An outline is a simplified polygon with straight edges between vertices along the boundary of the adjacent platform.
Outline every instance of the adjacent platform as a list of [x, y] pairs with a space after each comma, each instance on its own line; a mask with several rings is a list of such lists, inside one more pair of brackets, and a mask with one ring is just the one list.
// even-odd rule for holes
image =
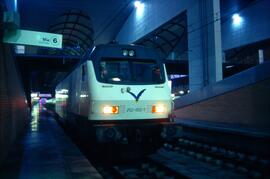
[[176, 125], [180, 127], [180, 135], [195, 140], [203, 141], [209, 143], [222, 146], [226, 146], [226, 148], [232, 148], [230, 149], [240, 150], [249, 154], [256, 154], [262, 157], [270, 158], [269, 148], [270, 146], [270, 135], [269, 131], [256, 129], [254, 128], [250, 128], [243, 126], [235, 124], [221, 123], [209, 121], [205, 121], [192, 119], [181, 119], [177, 118], [175, 121]]
[[175, 119], [176, 124], [183, 126], [209, 130], [215, 131], [228, 133], [235, 134], [239, 134], [247, 136], [265, 138], [270, 138], [270, 132], [266, 130], [259, 130], [254, 128], [241, 126], [242, 125], [235, 124], [223, 123], [217, 122], [207, 121], [192, 119], [182, 119], [179, 118]]
[[102, 177], [86, 158], [65, 134], [54, 118], [42, 107], [37, 105], [33, 107], [31, 123], [27, 132], [24, 137], [15, 144], [11, 150], [5, 164], [1, 169], [0, 174], [0, 178], [40, 178], [91, 178], [101, 179]]

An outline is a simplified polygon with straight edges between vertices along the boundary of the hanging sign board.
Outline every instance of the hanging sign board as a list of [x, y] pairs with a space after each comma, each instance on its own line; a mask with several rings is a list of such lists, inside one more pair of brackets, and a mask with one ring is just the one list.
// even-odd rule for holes
[[40, 46], [45, 47], [58, 48], [62, 48], [62, 40], [63, 36], [61, 34], [57, 34], [34, 31], [24, 30], [16, 29], [18, 30], [6, 30], [4, 34], [3, 42], [6, 43], [18, 44], [29, 45]]

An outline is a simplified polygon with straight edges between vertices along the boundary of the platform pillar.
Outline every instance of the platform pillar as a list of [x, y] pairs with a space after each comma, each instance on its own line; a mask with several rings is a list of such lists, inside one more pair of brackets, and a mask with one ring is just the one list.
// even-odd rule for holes
[[190, 90], [192, 91], [214, 83], [222, 79], [222, 58], [221, 35], [220, 10], [220, 6], [219, 1], [215, 0], [201, 0], [198, 5], [188, 12], [188, 36], [189, 58], [189, 72]]

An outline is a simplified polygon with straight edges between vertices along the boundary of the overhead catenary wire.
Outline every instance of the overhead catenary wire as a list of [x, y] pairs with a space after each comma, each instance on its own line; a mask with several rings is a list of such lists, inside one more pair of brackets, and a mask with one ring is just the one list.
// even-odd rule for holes
[[[187, 32], [187, 34], [189, 34], [195, 32], [204, 28], [216, 22], [217, 21], [224, 19], [224, 21], [220, 24], [223, 24], [229, 20], [233, 14], [238, 13], [239, 13], [245, 9], [249, 7], [253, 6], [260, 2], [264, 1], [266, 0], [254, 0], [256, 1], [252, 1], [248, 3], [247, 4], [247, 5], [238, 10], [228, 14], [228, 15], [223, 16], [215, 19], [205, 24], [203, 24], [200, 26], [199, 27]], [[190, 24], [190, 26], [194, 25], [196, 24]], [[221, 13], [219, 12], [221, 11], [217, 12], [217, 13]]]

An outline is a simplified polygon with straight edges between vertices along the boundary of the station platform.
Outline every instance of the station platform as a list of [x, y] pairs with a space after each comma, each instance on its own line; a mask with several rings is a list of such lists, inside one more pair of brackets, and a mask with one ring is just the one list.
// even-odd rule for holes
[[31, 121], [26, 133], [11, 149], [7, 158], [7, 160], [0, 170], [0, 178], [20, 178], [24, 179], [35, 178], [43, 179], [52, 178], [83, 178], [85, 179], [90, 178], [99, 179], [103, 177], [98, 172], [80, 151], [65, 134], [64, 132], [52, 115], [44, 108], [41, 106], [37, 105], [33, 107], [31, 115]]

